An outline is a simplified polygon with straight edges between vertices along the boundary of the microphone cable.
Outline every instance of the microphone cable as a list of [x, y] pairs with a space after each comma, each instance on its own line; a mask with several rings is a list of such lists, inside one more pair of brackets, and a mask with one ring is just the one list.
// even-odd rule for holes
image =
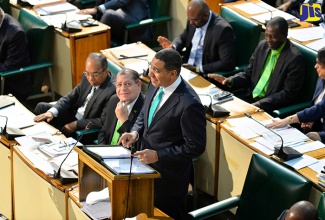
[[124, 220], [126, 219], [128, 209], [129, 197], [130, 185], [131, 179], [132, 169], [132, 165], [134, 156], [133, 155], [135, 151], [134, 145], [132, 143], [131, 150], [131, 155], [130, 168], [129, 172], [128, 185], [127, 193], [126, 202], [126, 208], [125, 213]]

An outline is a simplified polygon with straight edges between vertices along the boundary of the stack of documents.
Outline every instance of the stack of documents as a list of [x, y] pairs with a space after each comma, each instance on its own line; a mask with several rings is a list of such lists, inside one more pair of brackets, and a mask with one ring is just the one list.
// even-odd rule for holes
[[40, 15], [50, 15], [59, 14], [63, 14], [67, 12], [73, 11], [77, 11], [78, 9], [77, 7], [67, 2], [58, 2], [60, 3], [51, 4], [47, 4], [43, 6], [35, 7], [34, 8], [35, 11]]

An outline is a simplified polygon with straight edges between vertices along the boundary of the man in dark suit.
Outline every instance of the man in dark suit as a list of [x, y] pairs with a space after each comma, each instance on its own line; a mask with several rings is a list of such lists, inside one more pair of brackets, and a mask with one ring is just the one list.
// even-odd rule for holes
[[[298, 48], [297, 48], [287, 39], [288, 25], [285, 19], [280, 17], [275, 17], [267, 24], [265, 32], [265, 40], [262, 40], [258, 45], [250, 59], [249, 66], [242, 72], [228, 78], [215, 74], [209, 74], [208, 76], [225, 85], [234, 90], [239, 89], [245, 90], [237, 94], [236, 95], [246, 101], [271, 113], [275, 109], [291, 105], [297, 102], [302, 91], [305, 77], [305, 67], [303, 57]], [[272, 56], [275, 56], [272, 63]]]
[[139, 139], [140, 148], [135, 154], [140, 162], [151, 166], [160, 173], [162, 178], [155, 179], [154, 200], [154, 205], [174, 219], [184, 219], [188, 186], [189, 182], [192, 165], [192, 158], [198, 156], [204, 152], [206, 143], [206, 128], [205, 111], [198, 96], [191, 86], [181, 78], [180, 74], [181, 64], [181, 58], [178, 52], [172, 49], [163, 49], [156, 54], [152, 61], [148, 76], [150, 77], [151, 83], [148, 88], [143, 107], [130, 133], [124, 133], [118, 141], [128, 148]]
[[[111, 39], [115, 41], [121, 41], [122, 36], [124, 36], [124, 25], [127, 24], [142, 21], [140, 20], [148, 19], [150, 15], [148, 1], [146, 0], [106, 0], [94, 8], [86, 9], [82, 10], [77, 13], [84, 14], [97, 14], [97, 19], [101, 22], [111, 27]], [[140, 30], [130, 31], [130, 41], [133, 42], [144, 40], [150, 38], [150, 33], [149, 29], [138, 29]]]
[[37, 116], [34, 119], [35, 122], [46, 121], [62, 131], [66, 136], [70, 136], [74, 131], [85, 128], [90, 121], [91, 123], [90, 128], [101, 128], [102, 126], [101, 115], [105, 107], [108, 103], [112, 95], [115, 94], [115, 87], [112, 81], [110, 72], [107, 68], [107, 61], [105, 56], [99, 53], [92, 53], [87, 57], [85, 70], [80, 83], [68, 94], [57, 101], [55, 105], [52, 105], [44, 102], [38, 103], [34, 111]]
[[104, 112], [106, 116], [104, 119], [104, 124], [98, 136], [98, 144], [109, 144], [116, 145], [121, 134], [125, 133], [130, 131], [138, 116], [140, 112], [143, 105], [144, 96], [141, 92], [141, 87], [142, 83], [137, 72], [133, 70], [129, 69], [123, 69], [117, 74], [115, 83], [116, 89], [116, 95], [113, 95], [108, 104]]
[[[235, 40], [233, 30], [229, 23], [217, 14], [210, 11], [209, 7], [204, 0], [192, 0], [189, 4], [187, 10], [188, 21], [185, 30], [171, 42], [167, 39], [165, 37], [159, 36], [158, 41], [163, 48], [173, 48], [180, 52], [186, 47], [186, 51], [183, 57], [183, 66], [188, 69], [195, 72], [200, 73], [204, 76], [208, 73], [220, 71], [229, 71], [234, 69], [235, 65]], [[199, 37], [199, 43], [196, 42]]]
[[[4, 11], [0, 8], [0, 67], [0, 71], [4, 71], [18, 69], [25, 66], [29, 64], [29, 54], [27, 38], [23, 28], [17, 20], [9, 15], [4, 13]], [[12, 93], [17, 99], [22, 100], [26, 99], [29, 93], [31, 86], [31, 81], [30, 74], [26, 73], [20, 75], [6, 78], [4, 92], [5, 94]]]

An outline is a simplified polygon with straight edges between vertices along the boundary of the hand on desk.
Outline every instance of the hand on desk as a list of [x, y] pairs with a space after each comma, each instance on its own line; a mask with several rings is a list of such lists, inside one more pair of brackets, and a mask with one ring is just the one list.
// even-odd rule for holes
[[276, 8], [283, 11], [286, 12], [287, 12], [290, 7], [292, 6], [292, 2], [290, 1], [287, 2], [278, 7]]
[[230, 82], [231, 82], [231, 80], [223, 76], [216, 74], [208, 74], [208, 77], [213, 79], [218, 82], [224, 85], [225, 85]]
[[45, 121], [49, 123], [54, 117], [53, 113], [49, 111], [48, 111], [44, 113], [36, 116], [34, 119], [34, 122], [38, 122]]
[[183, 67], [193, 72], [199, 73], [201, 71], [197, 71], [196, 67], [197, 69], [197, 66], [190, 65], [190, 64], [185, 63], [181, 65], [183, 66], [181, 67]]
[[72, 122], [68, 124], [67, 124], [61, 129], [63, 134], [67, 137], [71, 136], [71, 134], [77, 130], [77, 121], [73, 121], [75, 122]]
[[172, 42], [170, 41], [166, 38], [162, 36], [159, 36], [157, 39], [157, 40], [162, 47], [165, 48], [173, 48]]
[[87, 8], [89, 9], [85, 9], [77, 11], [76, 14], [88, 14], [93, 15], [97, 13], [97, 9], [95, 8]]
[[134, 155], [135, 156], [137, 156], [139, 161], [144, 164], [149, 164], [157, 162], [158, 160], [157, 152], [154, 150], [145, 149], [145, 150], [135, 152]]

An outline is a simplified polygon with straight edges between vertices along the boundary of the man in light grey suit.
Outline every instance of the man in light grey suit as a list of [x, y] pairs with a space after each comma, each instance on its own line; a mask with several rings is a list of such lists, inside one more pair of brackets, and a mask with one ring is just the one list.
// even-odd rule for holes
[[[173, 218], [178, 220], [185, 219], [187, 193], [192, 165], [192, 158], [198, 156], [204, 152], [206, 143], [206, 128], [205, 111], [198, 96], [191, 86], [180, 77], [181, 62], [181, 57], [176, 50], [167, 48], [160, 51], [156, 54], [151, 63], [151, 67], [148, 75], [151, 81], [147, 91], [143, 107], [130, 133], [124, 133], [118, 142], [129, 148], [139, 138], [140, 149], [134, 154], [140, 162], [151, 166], [160, 173], [162, 178], [155, 179], [154, 190], [154, 205]], [[161, 100], [158, 105], [156, 101], [157, 98]], [[155, 111], [152, 110], [155, 105]]]

